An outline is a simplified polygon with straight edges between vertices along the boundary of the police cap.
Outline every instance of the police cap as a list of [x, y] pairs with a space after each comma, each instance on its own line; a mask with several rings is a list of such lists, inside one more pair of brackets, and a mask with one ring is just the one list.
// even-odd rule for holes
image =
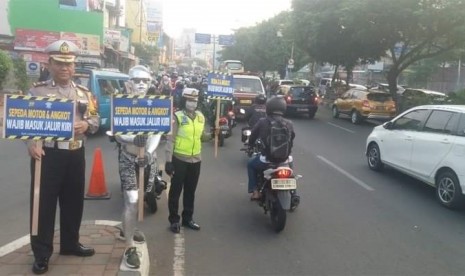
[[79, 49], [77, 45], [70, 41], [64, 40], [59, 40], [52, 43], [45, 48], [45, 52], [49, 54], [49, 57], [57, 61], [70, 63], [75, 62], [76, 55]]

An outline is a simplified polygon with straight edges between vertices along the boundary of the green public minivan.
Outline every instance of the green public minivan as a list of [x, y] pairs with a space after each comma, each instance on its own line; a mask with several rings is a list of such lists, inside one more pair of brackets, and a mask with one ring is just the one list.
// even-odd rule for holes
[[95, 105], [97, 106], [100, 117], [100, 130], [109, 130], [111, 127], [110, 115], [111, 117], [111, 95], [122, 93], [126, 93], [126, 83], [129, 79], [128, 75], [112, 69], [103, 69], [81, 68], [77, 67], [75, 71], [74, 80], [75, 83], [87, 87], [93, 94], [96, 101]]

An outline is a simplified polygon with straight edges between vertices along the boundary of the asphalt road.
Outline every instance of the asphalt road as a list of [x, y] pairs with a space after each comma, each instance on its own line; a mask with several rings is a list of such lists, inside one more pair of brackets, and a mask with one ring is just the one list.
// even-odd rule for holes
[[[329, 111], [322, 106], [313, 120], [305, 118], [293, 118], [297, 135], [293, 152], [297, 172], [304, 176], [298, 183], [302, 202], [298, 209], [288, 215], [286, 228], [278, 235], [271, 230], [269, 217], [254, 203], [249, 200], [246, 185], [246, 155], [240, 151], [240, 126], [234, 130], [234, 135], [225, 141], [225, 146], [219, 150], [219, 156], [215, 159], [212, 142], [204, 144], [202, 171], [196, 198], [195, 220], [203, 227], [199, 233], [185, 228], [178, 236], [169, 232], [166, 192], [160, 201], [159, 211], [155, 214], [147, 214], [140, 227], [147, 237], [151, 260], [151, 274], [156, 275], [425, 275], [463, 275], [465, 270], [465, 248], [465, 212], [445, 209], [436, 202], [434, 189], [419, 182], [389, 169], [380, 174], [368, 169], [364, 155], [365, 139], [375, 124], [352, 125], [348, 118], [332, 119]], [[0, 246], [28, 233], [28, 211], [29, 179], [28, 160], [24, 146], [21, 142], [0, 141], [0, 184], [4, 187], [0, 197]], [[90, 173], [93, 149], [98, 146], [103, 150], [107, 185], [112, 194], [111, 200], [85, 202], [84, 220], [104, 219], [120, 221], [121, 199], [114, 146], [103, 135], [91, 139], [88, 144], [88, 177]]]

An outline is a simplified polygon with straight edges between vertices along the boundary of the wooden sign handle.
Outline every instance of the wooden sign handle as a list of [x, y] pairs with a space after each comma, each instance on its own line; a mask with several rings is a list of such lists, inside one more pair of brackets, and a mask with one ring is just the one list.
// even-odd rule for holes
[[[143, 221], [144, 213], [144, 167], [139, 166], [138, 188], [138, 221]], [[145, 147], [140, 147], [139, 149], [139, 153], [138, 157], [140, 158], [144, 158], [145, 156]]]
[[[32, 223], [31, 235], [33, 236], [37, 236], [38, 234], [39, 211], [40, 194], [41, 178], [41, 171], [42, 159], [38, 159], [40, 160], [35, 160], [34, 178], [33, 197]], [[38, 140], [40, 141], [36, 141], [36, 147], [38, 148], [42, 148], [42, 141]]]
[[221, 107], [220, 102], [222, 100], [218, 99], [217, 100], [216, 114], [215, 127], [215, 158], [217, 158], [218, 154], [219, 132], [220, 132], [219, 126], [220, 110]]

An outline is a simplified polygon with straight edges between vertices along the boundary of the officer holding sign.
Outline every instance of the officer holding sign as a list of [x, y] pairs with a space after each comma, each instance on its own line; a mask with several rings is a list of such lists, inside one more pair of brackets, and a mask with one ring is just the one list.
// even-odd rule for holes
[[197, 110], [199, 91], [192, 88], [185, 88], [182, 94], [181, 106], [182, 110], [176, 111], [172, 131], [172, 135], [169, 136], [166, 145], [166, 158], [165, 171], [172, 178], [168, 201], [170, 229], [174, 233], [180, 233], [180, 217], [178, 213], [179, 205], [179, 199], [182, 191], [184, 188], [183, 200], [182, 225], [194, 230], [200, 230], [200, 226], [193, 220], [194, 204], [195, 193], [200, 174], [201, 162], [201, 141], [205, 123], [205, 119], [202, 113]]
[[35, 274], [42, 274], [47, 272], [49, 259], [53, 252], [53, 242], [55, 227], [55, 216], [57, 203], [59, 199], [60, 209], [60, 255], [91, 256], [95, 254], [94, 249], [86, 247], [79, 243], [79, 232], [83, 210], [83, 202], [85, 182], [85, 156], [84, 143], [86, 139], [86, 135], [94, 133], [98, 130], [99, 118], [92, 100], [92, 96], [89, 90], [85, 87], [75, 84], [72, 80], [75, 70], [75, 59], [78, 48], [74, 43], [63, 40], [59, 40], [49, 45], [45, 50], [49, 55], [49, 70], [53, 79], [44, 82], [34, 83], [28, 95], [52, 98], [69, 99], [76, 101], [76, 112], [74, 126], [74, 141], [44, 141], [43, 147], [38, 147], [35, 141], [28, 141], [28, 150], [31, 157], [31, 174], [33, 180], [35, 173], [35, 160], [41, 160], [42, 164], [41, 168], [38, 231], [36, 236], [31, 236], [31, 245], [35, 259], [32, 270]]

